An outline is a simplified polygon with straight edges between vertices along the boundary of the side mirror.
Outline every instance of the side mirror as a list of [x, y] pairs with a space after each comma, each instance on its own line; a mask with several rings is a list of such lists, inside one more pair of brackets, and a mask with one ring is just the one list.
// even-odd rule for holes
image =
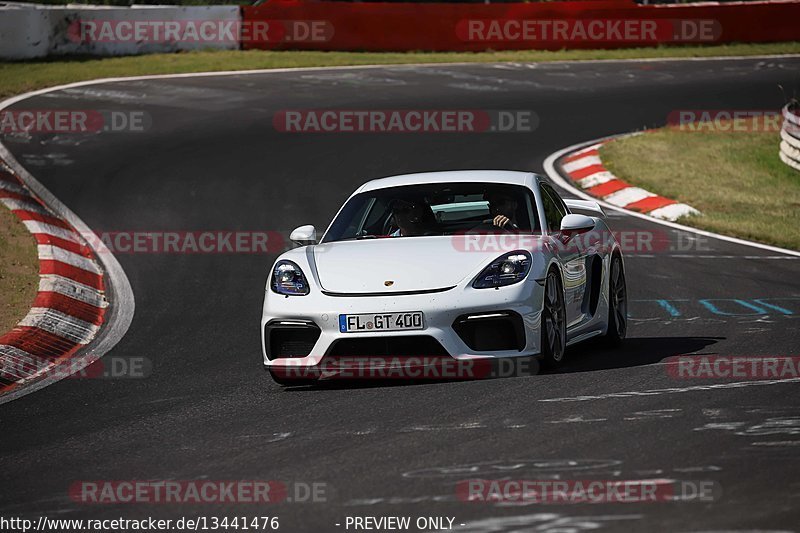
[[592, 230], [595, 226], [595, 221], [590, 217], [578, 214], [568, 214], [562, 219], [560, 229], [564, 233], [570, 235], [584, 233]]
[[317, 243], [316, 230], [313, 225], [304, 225], [293, 230], [290, 235], [290, 240], [301, 246], [315, 244]]

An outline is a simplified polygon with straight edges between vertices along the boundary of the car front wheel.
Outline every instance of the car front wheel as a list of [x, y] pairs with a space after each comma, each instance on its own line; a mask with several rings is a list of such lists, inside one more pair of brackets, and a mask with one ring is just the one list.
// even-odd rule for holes
[[618, 256], [614, 256], [611, 263], [609, 283], [609, 309], [608, 330], [605, 339], [610, 346], [619, 346], [626, 337], [627, 325], [627, 297], [625, 277], [621, 258]]
[[558, 366], [563, 361], [566, 347], [566, 316], [563, 290], [559, 274], [552, 269], [546, 278], [544, 300], [541, 324], [541, 347], [544, 365], [551, 368]]

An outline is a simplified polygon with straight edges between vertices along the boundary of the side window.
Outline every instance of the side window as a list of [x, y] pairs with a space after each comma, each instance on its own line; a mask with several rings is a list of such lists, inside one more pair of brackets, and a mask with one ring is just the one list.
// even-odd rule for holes
[[548, 184], [544, 185], [548, 192], [556, 203], [559, 210], [562, 214], [562, 218], [570, 213], [570, 212], [560, 195], [556, 192], [554, 188]]
[[384, 224], [390, 213], [388, 206], [388, 201], [384, 198], [378, 198], [370, 200], [368, 211], [362, 225], [362, 230], [367, 234], [378, 234], [382, 233]]
[[554, 190], [549, 185], [542, 183], [540, 187], [545, 214], [549, 231], [555, 232], [560, 230], [561, 221], [567, 213], [566, 206]]
[[536, 232], [542, 230], [539, 226], [540, 222], [539, 223], [538, 209], [537, 209], [533, 195], [530, 191], [526, 191], [525, 197], [526, 201], [527, 215], [527, 220], [531, 221], [531, 225], [530, 232]]

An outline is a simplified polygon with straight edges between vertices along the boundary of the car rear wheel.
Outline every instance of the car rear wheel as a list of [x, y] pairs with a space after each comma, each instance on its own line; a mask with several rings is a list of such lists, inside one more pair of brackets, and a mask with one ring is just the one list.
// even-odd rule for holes
[[563, 290], [559, 274], [552, 269], [546, 278], [541, 331], [541, 350], [545, 366], [552, 368], [558, 366], [563, 361], [566, 347], [566, 316]]
[[621, 258], [615, 255], [612, 259], [610, 270], [609, 287], [609, 310], [608, 329], [605, 339], [610, 346], [619, 346], [626, 337], [627, 327], [627, 295], [624, 271]]

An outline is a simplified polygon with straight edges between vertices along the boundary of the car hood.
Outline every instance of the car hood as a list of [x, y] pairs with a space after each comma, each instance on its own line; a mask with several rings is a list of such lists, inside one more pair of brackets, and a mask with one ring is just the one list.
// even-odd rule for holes
[[320, 284], [325, 291], [349, 294], [365, 294], [374, 293], [389, 294], [450, 288], [457, 285], [468, 276], [475, 275], [507, 250], [497, 246], [471, 247], [464, 237], [435, 236], [431, 237], [386, 238], [352, 241], [342, 241], [314, 246], [313, 255]]

